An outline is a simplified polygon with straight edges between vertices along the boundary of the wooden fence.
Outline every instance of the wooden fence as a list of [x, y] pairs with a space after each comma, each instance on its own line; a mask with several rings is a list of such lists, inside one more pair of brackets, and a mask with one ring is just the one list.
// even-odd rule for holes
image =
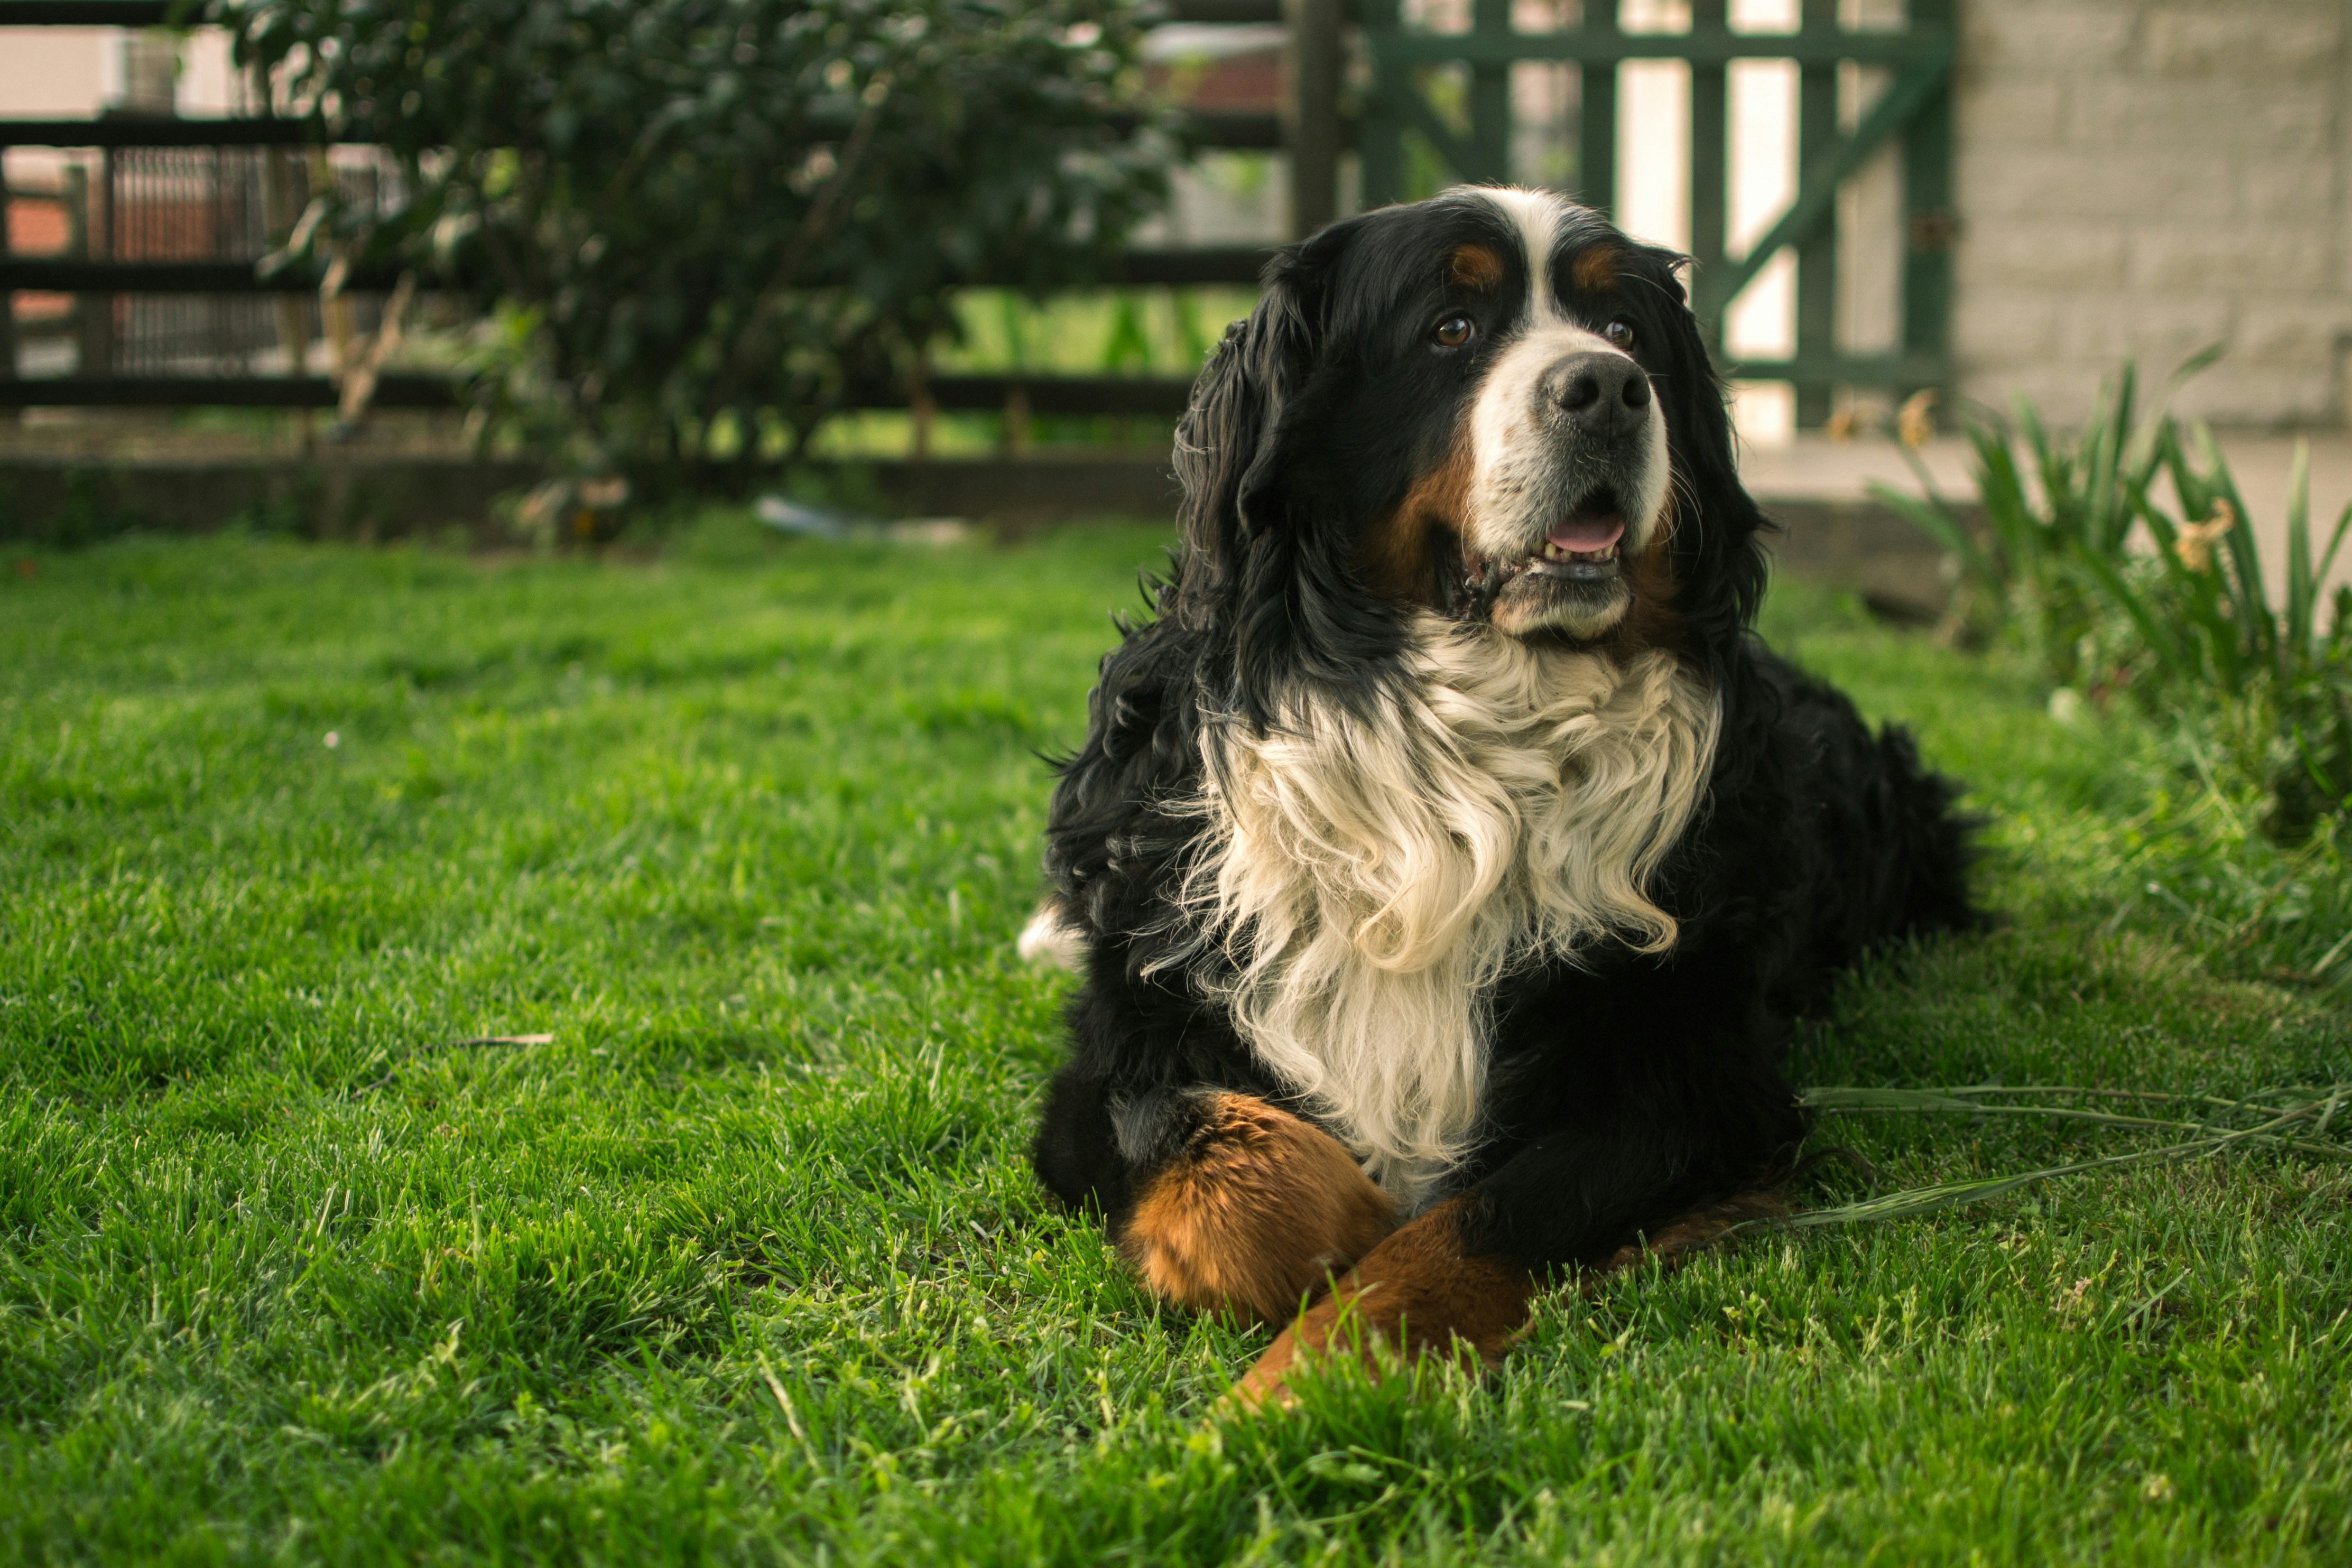
[[[1726, 311], [1777, 254], [1795, 252], [1795, 352], [1769, 360], [1722, 359], [1727, 375], [1793, 383], [1800, 423], [1821, 423], [1837, 386], [1884, 388], [1897, 395], [1947, 382], [1952, 238], [1950, 78], [1956, 43], [1956, 0], [1910, 0], [1903, 26], [1862, 31], [1840, 25], [1837, 0], [1802, 0], [1795, 32], [1732, 32], [1725, 0], [1690, 0], [1687, 31], [1633, 33], [1621, 27], [1617, 0], [1588, 0], [1575, 25], [1527, 32], [1514, 26], [1513, 0], [1469, 0], [1447, 9], [1425, 0], [1165, 0], [1160, 12], [1171, 23], [1287, 27], [1286, 93], [1280, 112], [1196, 112], [1192, 130], [1201, 147], [1280, 152], [1289, 159], [1292, 235], [1305, 234], [1339, 214], [1346, 185], [1361, 206], [1416, 196], [1448, 182], [1511, 178], [1512, 67], [1527, 61], [1570, 66], [1577, 84], [1574, 167], [1561, 186], [1602, 211], [1616, 207], [1620, 67], [1630, 60], [1682, 60], [1690, 72], [1687, 169], [1696, 305], [1720, 343]], [[77, 255], [8, 255], [5, 183], [0, 189], [0, 405], [333, 407], [334, 378], [304, 373], [205, 375], [130, 372], [109, 356], [107, 330], [124, 298], [277, 299], [279, 312], [320, 292], [321, 278], [292, 268], [261, 276], [249, 259], [161, 259], [126, 255], [110, 224], [85, 224]], [[1799, 76], [1799, 174], [1794, 199], [1755, 243], [1735, 256], [1727, 242], [1727, 67], [1738, 59], [1793, 60]], [[1851, 354], [1836, 343], [1839, 189], [1888, 145], [1900, 145], [1900, 345], [1891, 353]], [[158, 150], [315, 150], [318, 127], [299, 120], [0, 119], [0, 151], [10, 145], [97, 149], [108, 201], [121, 163]], [[1182, 409], [1189, 383], [1181, 378], [1025, 373], [930, 377], [923, 390], [939, 410], [1170, 415]], [[1267, 252], [1239, 247], [1129, 251], [1108, 284], [1172, 286], [1255, 283]], [[20, 376], [14, 298], [18, 291], [72, 297], [83, 326], [73, 374]], [[0, 26], [160, 26], [173, 13], [173, 0], [0, 0]], [[374, 394], [378, 406], [446, 406], [452, 389], [439, 379], [385, 375]], [[1873, 68], [1885, 78], [1877, 97], [1841, 116], [1839, 75], [1843, 67]], [[881, 384], [852, 388], [854, 407], [907, 407], [906, 388]], [[351, 296], [389, 289], [391, 278], [359, 275], [343, 280]]]

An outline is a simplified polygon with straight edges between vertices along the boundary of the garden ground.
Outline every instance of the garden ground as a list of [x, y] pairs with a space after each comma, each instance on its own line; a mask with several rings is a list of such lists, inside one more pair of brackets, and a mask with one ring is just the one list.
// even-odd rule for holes
[[[0, 581], [0, 1549], [10, 1561], [1104, 1562], [2345, 1563], [2352, 1552], [2352, 1166], [2276, 1153], [2107, 1172], [1922, 1221], [1765, 1236], [1686, 1268], [1554, 1300], [1498, 1375], [1315, 1386], [1294, 1416], [1227, 1423], [1212, 1407], [1263, 1336], [1156, 1312], [1087, 1223], [1048, 1208], [1021, 1159], [1066, 980], [1021, 968], [1009, 944], [1033, 897], [1049, 752], [1078, 738], [1092, 666], [1160, 537], [1109, 528], [939, 550], [774, 541], [721, 514], [648, 561], [493, 560], [220, 538], [44, 555]], [[2352, 1012], [2255, 952], [2220, 890], [2271, 875], [2263, 921], [2314, 920], [2342, 899], [2234, 837], [2231, 804], [2183, 786], [2154, 737], [2119, 719], [2056, 723], [2023, 673], [1880, 628], [1819, 591], [1783, 587], [1767, 632], [1877, 714], [1904, 716], [1992, 819], [1984, 890], [2008, 927], [1875, 961], [1801, 1039], [1793, 1071], [1807, 1084], [2068, 1083], [2224, 1095], [2352, 1077]], [[1895, 1186], [2000, 1172], [2136, 1145], [2115, 1130], [2022, 1119], [1884, 1117], [1823, 1123]], [[1862, 1178], [1828, 1166], [1809, 1199], [1855, 1197]]]

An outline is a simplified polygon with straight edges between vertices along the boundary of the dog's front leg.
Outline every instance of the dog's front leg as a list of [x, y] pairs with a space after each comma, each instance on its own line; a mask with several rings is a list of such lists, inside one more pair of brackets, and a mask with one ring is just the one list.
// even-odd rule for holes
[[1370, 1252], [1396, 1225], [1396, 1207], [1337, 1141], [1300, 1118], [1258, 1097], [1206, 1090], [1186, 1097], [1181, 1139], [1139, 1182], [1136, 1202], [1115, 1227], [1118, 1243], [1154, 1293], [1186, 1308], [1271, 1323], [1288, 1320], [1308, 1295], [1324, 1290], [1333, 1273]]
[[1747, 1222], [1781, 1210], [1770, 1179], [1801, 1130], [1790, 1095], [1788, 1118], [1761, 1117], [1752, 1136], [1702, 1139], [1679, 1133], [1616, 1131], [1557, 1136], [1528, 1148], [1471, 1188], [1397, 1230], [1278, 1338], [1234, 1390], [1244, 1406], [1288, 1402], [1287, 1377], [1302, 1357], [1350, 1354], [1378, 1371], [1377, 1354], [1449, 1356], [1472, 1365], [1494, 1364], [1526, 1326], [1538, 1281], [1554, 1271], [1591, 1280], [1653, 1258], [1667, 1261], [1708, 1245]]
[[1332, 1354], [1354, 1357], [1377, 1373], [1379, 1354], [1444, 1356], [1475, 1365], [1493, 1365], [1528, 1323], [1538, 1277], [1528, 1270], [1497, 1256], [1473, 1251], [1464, 1234], [1466, 1198], [1456, 1198], [1408, 1223], [1367, 1254], [1326, 1298], [1303, 1313], [1276, 1339], [1234, 1391], [1244, 1407], [1289, 1403], [1288, 1377], [1304, 1359]]

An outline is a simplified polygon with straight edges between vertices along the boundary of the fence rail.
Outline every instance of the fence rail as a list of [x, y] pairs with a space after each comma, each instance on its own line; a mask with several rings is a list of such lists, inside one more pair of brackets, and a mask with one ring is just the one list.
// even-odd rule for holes
[[[35, 146], [91, 149], [254, 147], [304, 149], [326, 143], [316, 121], [289, 118], [178, 118], [127, 116], [102, 120], [0, 118], [0, 146]], [[1187, 133], [1195, 145], [1220, 150], [1278, 150], [1286, 145], [1281, 115], [1271, 112], [1194, 110], [1183, 116]], [[1133, 134], [1140, 117], [1129, 112], [1106, 115], [1105, 124], [1115, 135]], [[7, 0], [0, 0], [0, 26], [9, 25]]]
[[[205, 0], [6, 0], [0, 25], [19, 26], [111, 26], [130, 28], [190, 25], [202, 19]], [[1276, 25], [1286, 20], [1281, 0], [1162, 0], [1157, 9], [1166, 21], [1201, 24]]]
[[[317, 292], [322, 281], [318, 271], [307, 266], [288, 267], [266, 273], [245, 262], [103, 261], [47, 257], [0, 258], [0, 288], [58, 293], [309, 294]], [[1238, 246], [1129, 251], [1116, 259], [1104, 275], [1106, 284], [1136, 287], [1176, 287], [1255, 283], [1273, 249]], [[351, 270], [343, 287], [353, 293], [387, 292], [395, 285], [398, 268], [362, 267]]]
[[[152, 376], [96, 378], [63, 377], [0, 381], [0, 408], [40, 406], [332, 408], [341, 395], [333, 379], [318, 375], [239, 378]], [[940, 412], [992, 413], [1017, 404], [1038, 415], [1171, 417], [1182, 412], [1189, 396], [1190, 382], [1166, 377], [1037, 375], [936, 375], [925, 381], [926, 400]], [[435, 376], [386, 374], [379, 379], [373, 402], [379, 408], [444, 409], [455, 406], [458, 388], [447, 379]], [[854, 409], [905, 408], [908, 401], [903, 390], [880, 382], [846, 388], [842, 405]]]

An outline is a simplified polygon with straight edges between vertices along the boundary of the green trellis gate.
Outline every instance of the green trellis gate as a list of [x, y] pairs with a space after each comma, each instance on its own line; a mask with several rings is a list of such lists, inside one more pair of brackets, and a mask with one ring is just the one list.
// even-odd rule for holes
[[[1911, 0], [1904, 26], [1882, 31], [1842, 27], [1836, 0], [1802, 0], [1798, 30], [1774, 34], [1732, 32], [1726, 0], [1693, 0], [1687, 33], [1633, 33], [1622, 30], [1615, 0], [1588, 0], [1581, 26], [1536, 34], [1513, 28], [1510, 0], [1472, 0], [1468, 29], [1446, 34], [1406, 27], [1398, 0], [1351, 0], [1371, 74], [1352, 129], [1367, 206], [1407, 197], [1412, 160], [1433, 154], [1454, 180], [1499, 182], [1510, 178], [1511, 67], [1517, 61], [1564, 62], [1579, 70], [1575, 194], [1601, 211], [1614, 208], [1619, 64], [1633, 59], [1684, 60], [1690, 67], [1690, 229], [1696, 308], [1720, 344], [1726, 309], [1780, 250], [1796, 253], [1795, 353], [1786, 360], [1725, 360], [1727, 374], [1794, 383], [1799, 423], [1816, 426], [1829, 415], [1832, 386], [1843, 384], [1906, 392], [1947, 382], [1953, 237], [1951, 80], [1958, 0]], [[1842, 352], [1835, 340], [1838, 189], [1883, 148], [1899, 142], [1902, 188], [1901, 333], [1897, 350], [1878, 355]], [[1726, 250], [1728, 66], [1738, 58], [1793, 60], [1798, 68], [1798, 185], [1792, 202], [1755, 244], [1735, 259]], [[1849, 130], [1839, 126], [1839, 66], [1846, 62], [1888, 69], [1885, 87]], [[1442, 108], [1431, 94], [1432, 77], [1447, 66], [1466, 70], [1467, 87]]]

